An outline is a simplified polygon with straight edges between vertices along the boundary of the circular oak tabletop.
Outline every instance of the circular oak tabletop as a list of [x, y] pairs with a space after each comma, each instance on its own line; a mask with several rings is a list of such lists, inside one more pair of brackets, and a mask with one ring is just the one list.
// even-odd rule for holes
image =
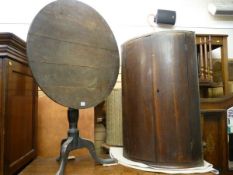
[[39, 86], [52, 100], [64, 106], [77, 109], [86, 108], [97, 105], [105, 99], [110, 93], [113, 88], [117, 78], [119, 69], [119, 54], [117, 44], [113, 34], [109, 26], [99, 13], [89, 6], [81, 2], [74, 0], [58, 0], [47, 5], [37, 14], [32, 23], [28, 33], [27, 44], [27, 53], [30, 67], [32, 71], [33, 75]]

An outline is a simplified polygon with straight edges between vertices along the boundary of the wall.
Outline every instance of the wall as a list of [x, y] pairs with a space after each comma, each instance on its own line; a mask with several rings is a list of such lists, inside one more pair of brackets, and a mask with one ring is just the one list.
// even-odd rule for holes
[[[67, 131], [68, 127], [67, 116], [67, 108], [60, 105], [56, 103], [49, 98], [43, 93], [39, 90], [38, 107], [37, 142], [37, 152], [38, 156], [43, 157], [57, 157], [60, 152], [60, 144], [62, 139], [67, 138]], [[84, 109], [80, 110], [78, 128], [80, 132], [80, 136], [87, 139], [94, 141], [94, 108]], [[89, 154], [87, 149], [81, 149], [73, 152], [71, 154], [77, 156]]]
[[[175, 10], [177, 11], [177, 19], [176, 26], [171, 29], [179, 29], [196, 31], [198, 33], [214, 33], [229, 34], [229, 57], [233, 58], [233, 17], [214, 17], [209, 14], [207, 10], [207, 4], [210, 2], [216, 2], [217, 0], [175, 0], [139, 0], [135, 1], [131, 0], [110, 0], [106, 1], [100, 0], [81, 0], [92, 6], [101, 13], [110, 25], [117, 39], [119, 46], [124, 42], [136, 36], [150, 32], [170, 29], [168, 28], [160, 28], [157, 26], [151, 27], [147, 22], [152, 23], [153, 18], [147, 16], [150, 14], [155, 14], [157, 8]], [[26, 41], [27, 32], [31, 22], [40, 9], [53, 0], [19, 0], [21, 1], [13, 0], [2, 0], [0, 3], [1, 8], [0, 23], [0, 32], [12, 32], [19, 36]], [[224, 0], [225, 3], [231, 0]]]

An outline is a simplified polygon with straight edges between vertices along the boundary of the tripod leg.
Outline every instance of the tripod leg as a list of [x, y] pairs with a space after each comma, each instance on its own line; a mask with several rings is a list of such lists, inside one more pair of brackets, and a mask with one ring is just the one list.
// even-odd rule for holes
[[72, 137], [68, 137], [68, 138], [63, 144], [61, 150], [61, 156], [60, 158], [61, 162], [60, 167], [57, 173], [55, 174], [58, 175], [64, 175], [64, 172], [68, 157], [69, 153], [72, 149], [72, 145], [73, 139]]
[[80, 147], [84, 147], [88, 149], [92, 157], [97, 163], [101, 164], [105, 164], [116, 163], [116, 160], [111, 158], [107, 159], [103, 159], [98, 157], [96, 153], [94, 143], [89, 140], [81, 138], [79, 138], [79, 143]]
[[59, 161], [61, 160], [62, 148], [63, 143], [68, 139], [66, 138], [62, 140], [60, 146], [61, 144], [61, 148], [59, 158], [58, 156], [56, 160]]

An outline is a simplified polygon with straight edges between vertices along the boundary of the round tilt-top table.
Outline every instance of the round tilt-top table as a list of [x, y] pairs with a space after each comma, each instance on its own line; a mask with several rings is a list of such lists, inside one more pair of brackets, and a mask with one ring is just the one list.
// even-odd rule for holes
[[87, 140], [80, 138], [77, 128], [79, 109], [81, 109], [95, 106], [104, 100], [110, 93], [113, 88], [117, 78], [119, 69], [119, 56], [118, 47], [114, 36], [110, 28], [106, 22], [96, 10], [81, 2], [74, 0], [58, 0], [47, 5], [37, 14], [32, 23], [28, 33], [27, 42], [27, 53], [30, 67], [33, 75], [39, 86], [47, 96], [56, 102], [64, 106], [68, 107], [68, 117], [69, 123], [68, 138], [62, 140], [61, 154], [59, 158], [61, 165], [57, 175], [64, 174], [64, 170], [69, 152], [75, 149], [84, 147], [88, 148], [93, 158], [100, 163], [110, 163], [115, 160], [109, 159], [99, 159], [96, 155], [93, 143]]

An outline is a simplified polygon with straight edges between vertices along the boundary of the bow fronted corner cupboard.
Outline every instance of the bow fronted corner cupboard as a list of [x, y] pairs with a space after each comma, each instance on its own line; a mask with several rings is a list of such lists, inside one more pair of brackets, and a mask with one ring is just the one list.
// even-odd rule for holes
[[36, 155], [36, 128], [37, 106], [37, 87], [27, 63], [26, 54], [26, 43], [15, 35], [10, 33], [0, 33], [0, 175], [8, 175], [15, 174], [32, 160]]

